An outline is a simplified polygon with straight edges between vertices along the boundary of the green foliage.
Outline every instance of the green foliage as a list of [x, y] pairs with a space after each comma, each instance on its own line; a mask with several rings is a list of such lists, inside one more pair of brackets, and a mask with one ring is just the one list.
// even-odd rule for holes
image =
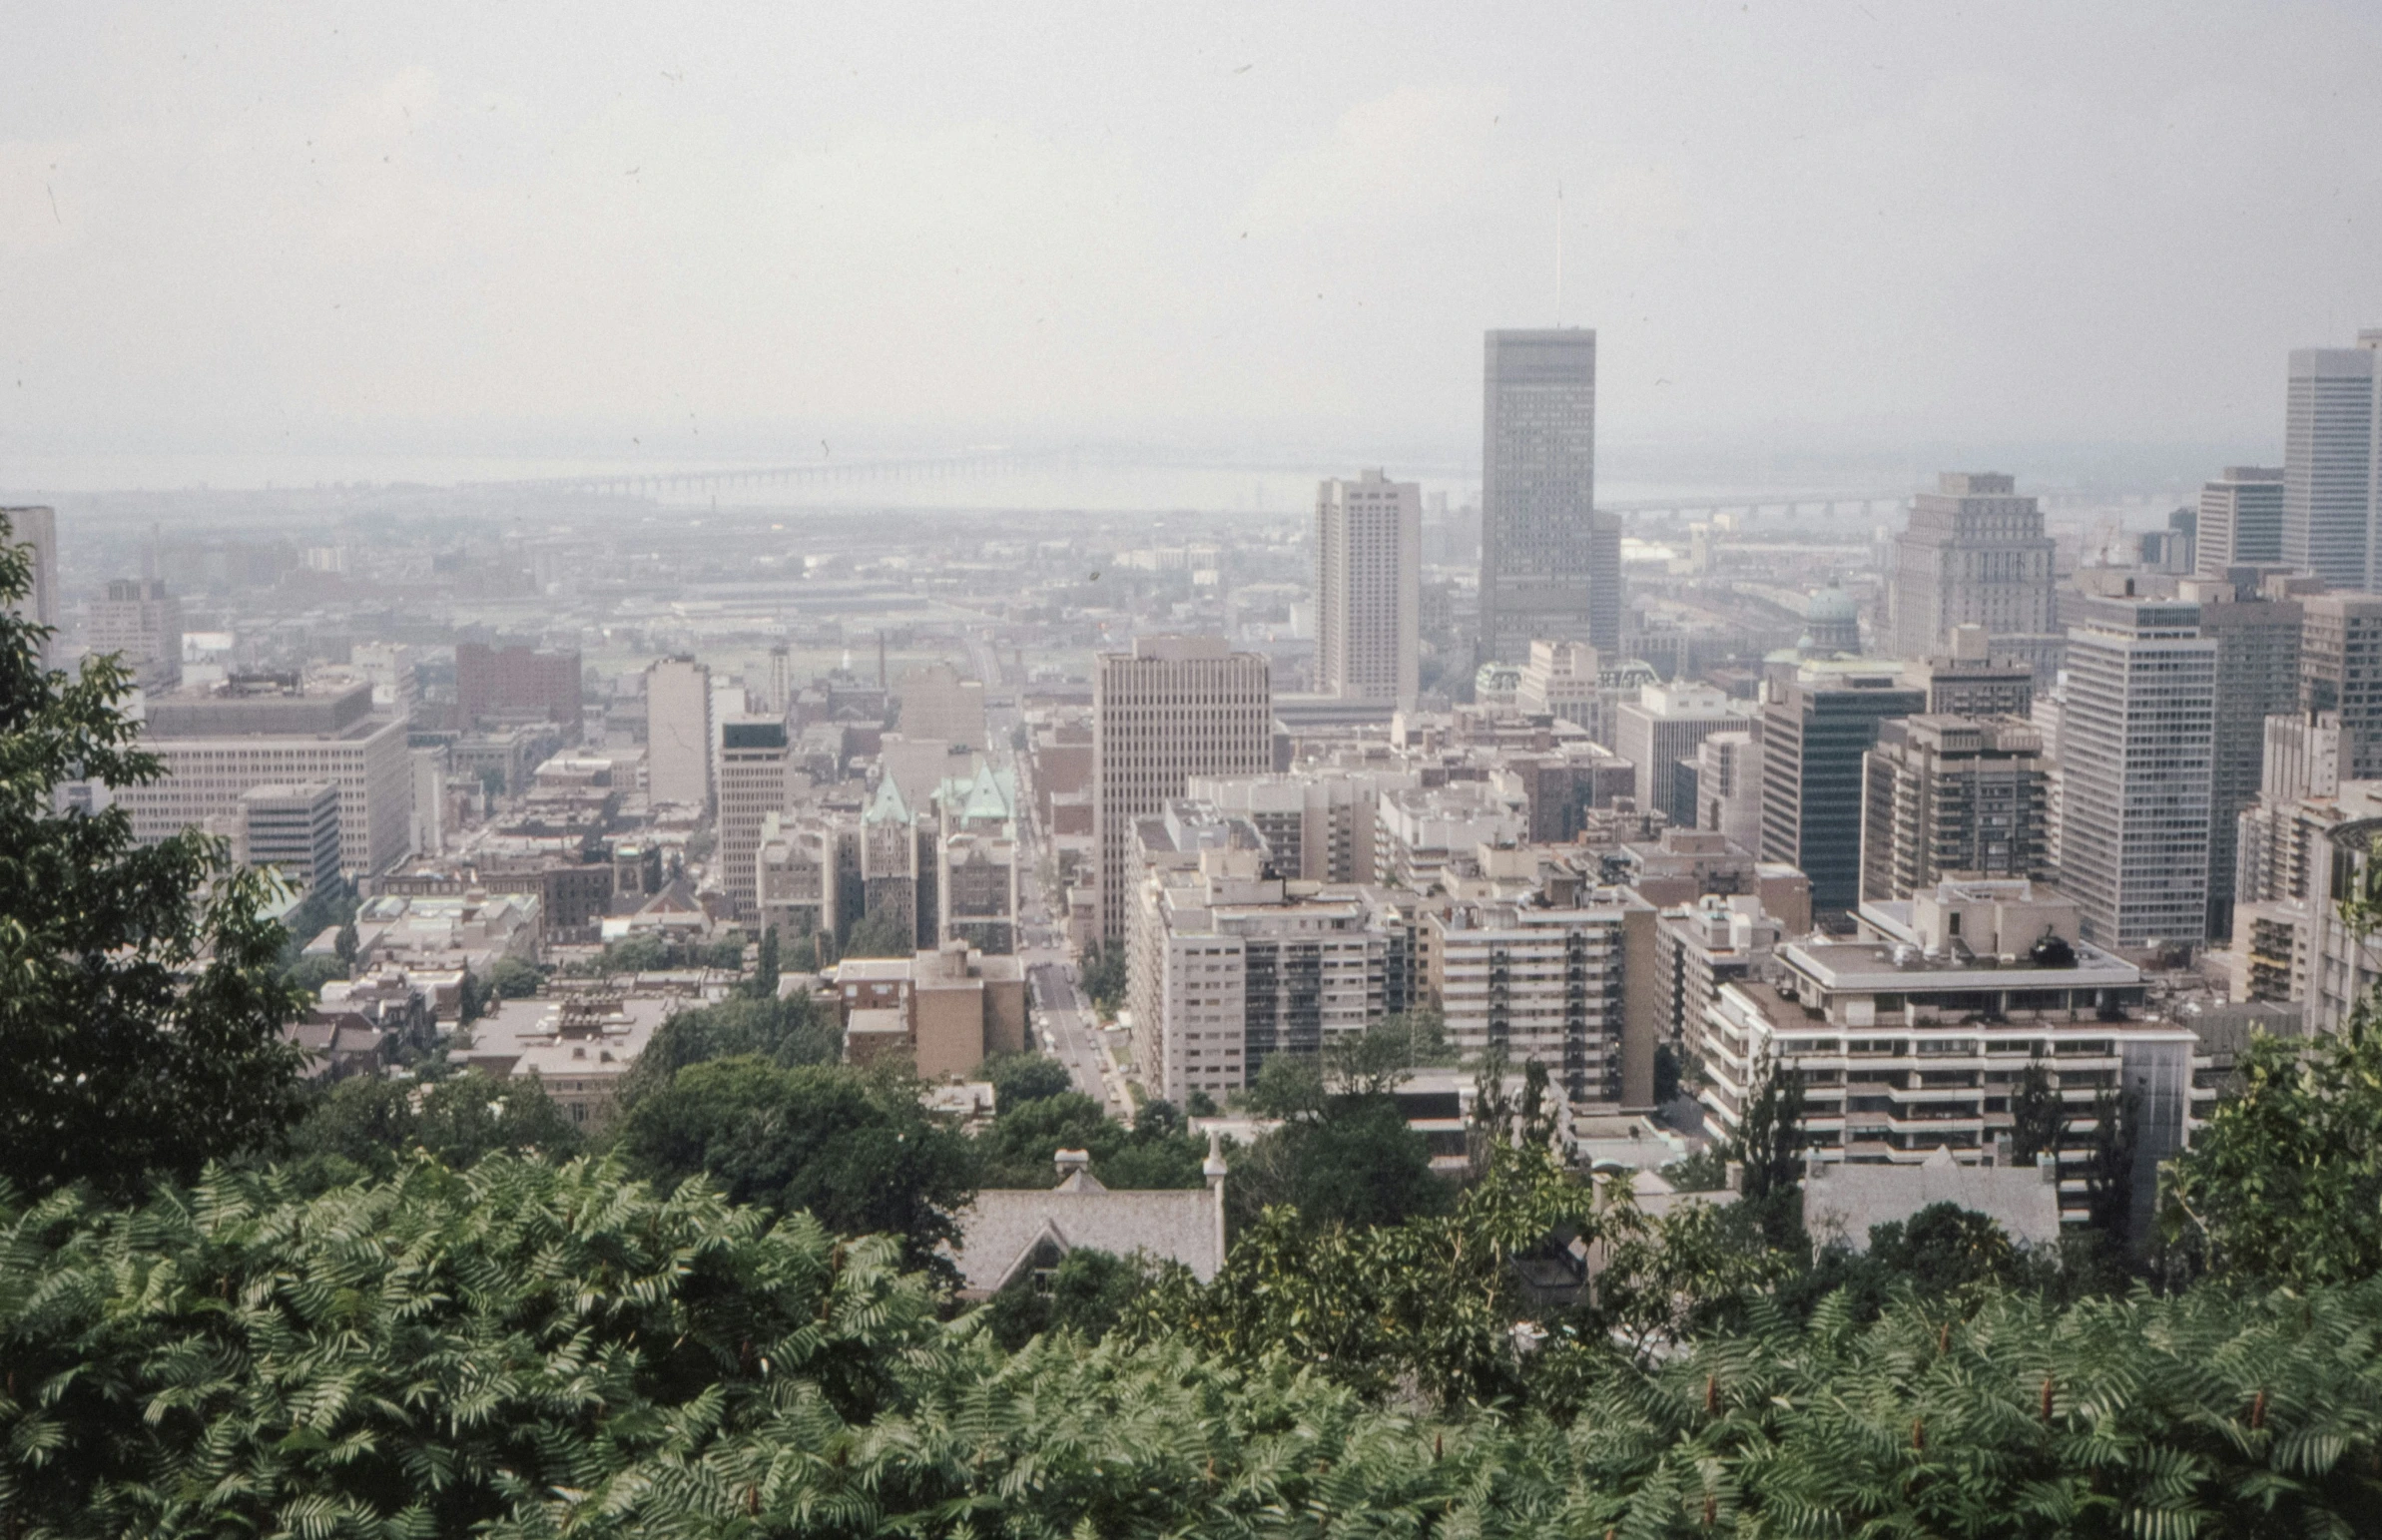
[[851, 927], [843, 945], [843, 955], [849, 957], [910, 957], [915, 953], [915, 937], [909, 926], [890, 910], [871, 910]]
[[1321, 1117], [1327, 1097], [1322, 1066], [1313, 1055], [1276, 1053], [1265, 1058], [1247, 1095], [1250, 1108], [1261, 1116], [1285, 1120]]
[[740, 1056], [756, 1056], [781, 1067], [836, 1064], [842, 1057], [842, 1033], [833, 1017], [815, 1007], [807, 997], [784, 1000], [731, 999], [709, 1006], [682, 1010], [665, 1019], [623, 1081], [622, 1104], [631, 1106], [651, 1091], [667, 1085], [675, 1074], [691, 1065]]
[[2184, 1264], [2251, 1280], [2301, 1286], [2366, 1279], [2382, 1273], [2382, 1031], [2362, 1004], [2342, 1032], [2304, 1041], [2254, 1034], [2238, 1065], [2239, 1093], [2223, 1100], [2168, 1168], [2162, 1226], [2172, 1254]]
[[286, 969], [298, 965], [303, 949], [326, 929], [337, 927], [344, 946], [339, 954], [343, 962], [353, 962], [354, 923], [360, 908], [360, 898], [352, 884], [342, 876], [320, 883], [287, 913], [283, 922], [288, 933], [281, 958]]
[[757, 945], [756, 965], [744, 992], [756, 1000], [775, 1000], [781, 979], [780, 945], [777, 927], [773, 925], [765, 929]]
[[599, 964], [601, 973], [636, 973], [665, 970], [672, 965], [672, 947], [657, 935], [648, 933], [627, 936], [604, 947]]
[[1237, 1227], [1249, 1224], [1270, 1207], [1289, 1206], [1310, 1225], [1340, 1225], [1363, 1228], [1399, 1224], [1416, 1216], [1446, 1213], [1454, 1197], [1450, 1185], [1432, 1172], [1427, 1142], [1411, 1130], [1396, 1103], [1387, 1096], [1332, 1097], [1314, 1115], [1297, 1117], [1231, 1154], [1227, 1200]]
[[702, 966], [721, 971], [742, 972], [744, 964], [745, 944], [741, 937], [732, 936], [719, 939], [702, 948], [699, 954]]
[[1057, 1096], [1072, 1090], [1072, 1078], [1065, 1066], [1056, 1060], [1034, 1052], [1026, 1052], [996, 1055], [984, 1061], [978, 1073], [993, 1086], [996, 1112], [1005, 1114], [1031, 1102]]
[[2033, 1162], [2040, 1154], [2058, 1152], [2067, 1121], [2064, 1101], [2053, 1085], [2048, 1066], [2039, 1051], [2014, 1089], [2010, 1104], [2014, 1122], [2012, 1145], [2013, 1158], [2022, 1163]]
[[910, 1268], [946, 1268], [934, 1252], [959, 1234], [954, 1216], [972, 1197], [975, 1162], [965, 1139], [931, 1120], [919, 1107], [916, 1082], [840, 1065], [781, 1066], [750, 1056], [694, 1064], [638, 1099], [625, 1115], [618, 1147], [640, 1173], [667, 1185], [708, 1173], [737, 1202], [762, 1204], [786, 1215], [806, 1210], [839, 1235], [891, 1234], [899, 1240]]
[[1018, 1352], [1034, 1336], [1057, 1330], [1069, 1331], [1096, 1344], [1134, 1309], [1139, 1298], [1168, 1276], [1172, 1266], [1152, 1263], [1139, 1254], [1130, 1259], [1091, 1249], [1075, 1249], [1053, 1271], [1047, 1291], [1023, 1283], [996, 1294], [983, 1308], [986, 1330], [1005, 1351]]
[[139, 1192], [153, 1172], [193, 1178], [206, 1160], [273, 1143], [298, 1114], [299, 1053], [281, 1034], [306, 1002], [278, 972], [287, 932], [267, 917], [269, 877], [231, 864], [224, 844], [192, 829], [152, 845], [137, 845], [123, 801], [93, 815], [53, 813], [52, 787], [86, 776], [117, 788], [153, 783], [163, 771], [156, 758], [137, 749], [138, 728], [122, 714], [134, 681], [114, 655], [86, 660], [75, 677], [43, 671], [39, 650], [48, 633], [9, 608], [31, 591], [28, 548], [8, 543], [0, 520], [0, 1177], [33, 1194], [82, 1180], [124, 1197]]
[[430, 1084], [358, 1076], [338, 1082], [319, 1094], [290, 1137], [290, 1149], [301, 1184], [314, 1189], [365, 1176], [389, 1178], [414, 1154], [427, 1154], [453, 1168], [466, 1168], [494, 1152], [539, 1153], [560, 1160], [579, 1153], [583, 1135], [535, 1077], [494, 1077], [474, 1068]]
[[1081, 963], [1080, 980], [1083, 989], [1101, 1015], [1112, 1016], [1123, 1005], [1128, 986], [1127, 955], [1121, 940], [1111, 938], [1103, 941], [1084, 956]]
[[508, 954], [497, 959], [491, 969], [489, 983], [494, 995], [505, 999], [534, 997], [543, 981], [539, 969], [524, 959]]
[[486, 1015], [491, 1002], [490, 988], [467, 966], [462, 971], [458, 988], [458, 1015], [460, 1024], [466, 1026]]
[[295, 965], [284, 971], [284, 981], [309, 1002], [318, 999], [321, 988], [325, 982], [348, 979], [349, 966], [336, 957], [316, 954], [299, 957]]
[[[1132, 1308], [1096, 1347], [1080, 1325], [1004, 1354], [995, 1309], [938, 1324], [934, 1299], [886, 1242], [839, 1243], [815, 1222], [732, 1207], [696, 1185], [662, 1198], [603, 1167], [492, 1157], [461, 1177], [429, 1164], [304, 1201], [270, 1176], [222, 1174], [124, 1213], [63, 1192], [28, 1210], [0, 1201], [0, 1525], [27, 1538], [146, 1534], [660, 1536], [1451, 1535], [2289, 1536], [2369, 1534], [2382, 1503], [2382, 1281], [2252, 1296], [2212, 1287], [2060, 1306], [1984, 1286], [1958, 1305], [1905, 1297], [1864, 1326], [1840, 1295], [1803, 1323], [1757, 1300], [1741, 1321], [1635, 1361], [1599, 1334], [1559, 1328], [1533, 1352], [1516, 1347], [1511, 1260], [1551, 1228], [1611, 1222], [1532, 1150], [1508, 1150], [1464, 1213], [1405, 1231], [1254, 1234], [1208, 1289], [1175, 1275], [1130, 1285]], [[1097, 1318], [1125, 1288], [1107, 1265], [1079, 1253], [1060, 1311]], [[1442, 1418], [1411, 1410], [1417, 1392], [1450, 1409]]]
[[[693, 1187], [661, 1200], [602, 1169], [505, 1159], [458, 1176], [422, 1163], [390, 1183], [335, 1191], [303, 1203], [272, 1178], [220, 1174], [135, 1213], [107, 1213], [70, 1194], [0, 1216], [0, 1509], [10, 1535], [545, 1535], [720, 1534], [770, 1468], [760, 1436], [815, 1450], [809, 1499], [836, 1513], [844, 1480], [819, 1437], [847, 1447], [861, 1424], [899, 1401], [893, 1372], [932, 1373], [943, 1360], [930, 1297], [884, 1241], [846, 1248], [804, 1219], [778, 1225]], [[771, 1511], [795, 1489], [771, 1485]]]
[[1520, 1369], [1510, 1331], [1521, 1297], [1513, 1263], [1562, 1227], [1590, 1233], [1595, 1224], [1591, 1191], [1564, 1178], [1543, 1147], [1501, 1147], [1487, 1178], [1466, 1193], [1452, 1214], [1365, 1229], [1313, 1226], [1287, 1208], [1269, 1208], [1240, 1237], [1218, 1279], [1204, 1288], [1179, 1278], [1149, 1291], [1131, 1329], [1145, 1336], [1177, 1334], [1232, 1360], [1255, 1364], [1277, 1355], [1375, 1396], [1411, 1383], [1446, 1404], [1485, 1400], [1518, 1391]]
[[1071, 1090], [1031, 1099], [1000, 1112], [992, 1126], [974, 1140], [978, 1187], [1032, 1189], [1056, 1185], [1055, 1152], [1061, 1149], [1082, 1149], [1091, 1156], [1091, 1173], [1107, 1186], [1122, 1189], [1185, 1189], [1203, 1186], [1204, 1142], [1184, 1136], [1171, 1108], [1160, 1101], [1145, 1107], [1132, 1130], [1107, 1117], [1098, 1102]]

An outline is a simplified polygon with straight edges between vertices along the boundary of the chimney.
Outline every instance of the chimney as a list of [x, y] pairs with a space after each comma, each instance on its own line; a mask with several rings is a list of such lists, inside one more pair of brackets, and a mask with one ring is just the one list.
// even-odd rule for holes
[[1807, 1183], [1819, 1181], [1827, 1175], [1827, 1164], [1816, 1146], [1806, 1149], [1804, 1160], [1804, 1176]]
[[2042, 1152], [2036, 1158], [2040, 1178], [2045, 1184], [2057, 1185], [2060, 1179], [2059, 1165], [2056, 1155], [2051, 1152]]
[[1724, 1187], [1728, 1192], [1743, 1194], [1745, 1169], [1742, 1161], [1728, 1161], [1724, 1168]]
[[1087, 1150], [1058, 1149], [1054, 1155], [1054, 1162], [1059, 1179], [1062, 1184], [1075, 1175], [1088, 1172], [1090, 1157]]
[[878, 638], [878, 682], [881, 692], [888, 688], [887, 643], [885, 631], [881, 627]]

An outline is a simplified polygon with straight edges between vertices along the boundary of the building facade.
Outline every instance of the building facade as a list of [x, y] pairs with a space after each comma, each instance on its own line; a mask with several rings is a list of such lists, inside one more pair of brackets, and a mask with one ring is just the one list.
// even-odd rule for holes
[[93, 655], [119, 654], [144, 691], [169, 691], [181, 681], [183, 621], [180, 601], [157, 579], [122, 579], [109, 582], [102, 598], [92, 601], [87, 614], [86, 642]]
[[1471, 1061], [1499, 1050], [1515, 1064], [1539, 1061], [1573, 1104], [1638, 1109], [1652, 1106], [1654, 1053], [1662, 1030], [1656, 909], [1621, 888], [1594, 889], [1575, 907], [1546, 908], [1500, 903], [1459, 903], [1429, 918], [1435, 983], [1450, 1040]]
[[768, 817], [791, 812], [794, 786], [788, 734], [783, 721], [733, 721], [722, 724], [719, 763], [717, 841], [722, 889], [730, 896], [736, 920], [751, 921], [760, 913], [755, 863]]
[[2308, 712], [2336, 715], [2341, 736], [2342, 775], [2346, 780], [2382, 777], [2382, 597], [2344, 594], [2317, 594], [2302, 599], [2300, 708]]
[[546, 651], [522, 644], [493, 647], [483, 643], [458, 643], [455, 658], [458, 725], [467, 730], [476, 724], [528, 718], [552, 723], [561, 733], [565, 744], [578, 744], [583, 732], [583, 686], [581, 656], [577, 650]]
[[338, 879], [341, 871], [338, 787], [326, 781], [260, 785], [240, 796], [246, 862], [250, 865], [278, 869], [300, 894], [309, 894]]
[[1700, 745], [1713, 734], [1742, 728], [1747, 720], [1742, 709], [1714, 687], [1688, 682], [1641, 687], [1637, 700], [1616, 708], [1613, 749], [1635, 768], [1634, 795], [1639, 805], [1658, 808], [1675, 824], [1696, 825], [1698, 796], [1694, 775], [1679, 773], [1682, 764], [1693, 759]]
[[2230, 935], [2235, 886], [2237, 816], [2256, 802], [2261, 787], [2268, 717], [2295, 712], [2300, 698], [2304, 605], [2291, 580], [2278, 572], [2261, 579], [2255, 569], [2235, 568], [2226, 574], [2189, 580], [2180, 585], [2179, 596], [2200, 606], [2200, 634], [2217, 642], [2211, 737], [2209, 879], [2207, 937], [2218, 940]]

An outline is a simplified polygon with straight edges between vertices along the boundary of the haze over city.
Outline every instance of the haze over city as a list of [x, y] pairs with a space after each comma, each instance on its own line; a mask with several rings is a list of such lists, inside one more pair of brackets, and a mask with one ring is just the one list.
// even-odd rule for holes
[[[774, 8], [679, 15], [626, 6], [407, 9], [16, 7], [9, 29], [22, 70], [0, 112], [1, 483], [22, 490], [470, 477], [607, 464], [768, 461], [1009, 445], [1121, 444], [1264, 464], [1383, 459], [1477, 474], [1476, 337], [1491, 325], [1595, 325], [1609, 477], [1630, 481], [1864, 482], [2022, 445], [2062, 477], [2185, 476], [2275, 438], [2281, 350], [2344, 333], [2382, 308], [2372, 212], [2382, 194], [2382, 108], [2366, 71], [2382, 19], [2361, 5], [1921, 8], [1851, 5], [1300, 9], [905, 8], [894, 17]], [[1112, 494], [1159, 506], [1186, 500], [1179, 485]]]

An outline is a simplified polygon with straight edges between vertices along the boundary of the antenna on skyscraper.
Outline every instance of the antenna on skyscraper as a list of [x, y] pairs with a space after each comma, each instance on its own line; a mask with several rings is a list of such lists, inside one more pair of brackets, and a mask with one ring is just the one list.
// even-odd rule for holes
[[1555, 197], [1555, 246], [1554, 272], [1555, 324], [1558, 328], [1561, 323], [1563, 276], [1563, 235], [1562, 183], [1558, 180]]

